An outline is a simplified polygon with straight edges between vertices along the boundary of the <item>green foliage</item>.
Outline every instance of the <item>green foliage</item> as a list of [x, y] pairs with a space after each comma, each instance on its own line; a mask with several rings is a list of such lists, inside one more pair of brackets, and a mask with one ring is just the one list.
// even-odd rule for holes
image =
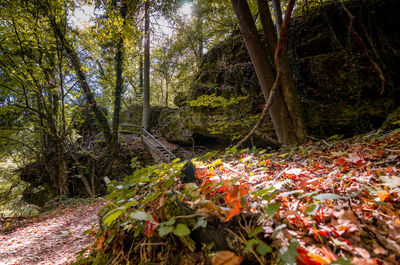
[[[111, 229], [117, 225], [116, 220], [121, 220], [117, 223], [122, 223], [122, 229], [134, 229], [136, 236], [147, 233], [146, 222], [152, 222], [157, 223], [156, 230], [161, 238], [172, 234], [181, 237], [188, 235], [191, 231], [201, 227], [206, 227], [207, 222], [203, 217], [199, 216], [191, 218], [187, 218], [179, 213], [168, 212], [168, 216], [149, 212], [145, 210], [149, 204], [158, 203], [162, 196], [164, 199], [161, 207], [165, 208], [169, 211], [175, 200], [186, 195], [170, 190], [177, 176], [181, 174], [181, 170], [184, 164], [177, 159], [171, 163], [145, 167], [137, 169], [132, 176], [126, 177], [122, 183], [109, 182], [108, 186], [109, 194], [106, 199], [112, 200], [112, 203], [108, 204], [102, 214], [102, 221], [106, 228]], [[131, 191], [141, 189], [140, 195]], [[166, 221], [159, 220], [159, 218], [168, 218]], [[157, 219], [154, 218], [157, 214]]]
[[288, 247], [282, 247], [279, 252], [279, 257], [280, 261], [279, 264], [286, 265], [293, 264], [297, 264], [296, 260], [297, 254], [297, 248], [300, 246], [297, 240], [293, 238], [292, 238]]
[[231, 97], [230, 99], [226, 99], [225, 97], [220, 96], [216, 96], [216, 94], [214, 93], [210, 95], [202, 95], [200, 96], [196, 99], [188, 102], [189, 106], [196, 107], [205, 107], [218, 108], [218, 107], [222, 108], [226, 108], [231, 106], [232, 105], [237, 104], [241, 101], [247, 99], [247, 96], [237, 97]]

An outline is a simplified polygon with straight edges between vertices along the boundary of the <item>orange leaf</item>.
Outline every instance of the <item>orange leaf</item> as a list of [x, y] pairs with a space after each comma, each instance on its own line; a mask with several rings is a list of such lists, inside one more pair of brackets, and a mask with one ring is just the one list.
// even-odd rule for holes
[[298, 247], [297, 249], [297, 253], [296, 262], [300, 265], [322, 265], [320, 262], [316, 261], [309, 256], [309, 252], [305, 249], [301, 247]]
[[388, 191], [380, 191], [378, 192], [377, 193], [379, 198], [381, 202], [385, 201], [390, 194]]
[[99, 251], [103, 250], [103, 248], [105, 240], [105, 234], [102, 234], [98, 239], [96, 245], [95, 251]]
[[243, 257], [242, 256], [238, 256], [234, 253], [229, 251], [219, 251], [212, 259], [212, 265], [239, 265], [242, 263], [243, 259]]
[[324, 257], [323, 257], [317, 254], [313, 253], [308, 253], [309, 258], [310, 257], [316, 261], [323, 265], [329, 264], [333, 261], [328, 258]]

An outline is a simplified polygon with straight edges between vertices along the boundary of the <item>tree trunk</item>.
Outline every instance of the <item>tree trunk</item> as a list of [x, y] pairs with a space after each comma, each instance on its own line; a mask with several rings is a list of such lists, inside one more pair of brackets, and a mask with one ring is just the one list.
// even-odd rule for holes
[[[120, 115], [122, 99], [123, 89], [123, 78], [122, 74], [123, 72], [124, 40], [121, 32], [117, 44], [117, 49], [115, 57], [116, 69], [116, 81], [114, 99], [114, 108], [112, 130], [112, 163], [114, 161], [118, 146], [118, 137], [119, 129], [118, 129], [120, 121]], [[124, 1], [120, 10], [122, 19], [123, 19], [123, 24], [125, 24], [126, 10], [126, 5]]]
[[[303, 119], [302, 114], [302, 110], [296, 89], [296, 87], [290, 65], [287, 50], [288, 49], [284, 48], [281, 54], [282, 69], [281, 82], [281, 90], [284, 100], [285, 101], [292, 120], [293, 126], [300, 141], [304, 140], [306, 136], [306, 130]], [[263, 31], [266, 40], [269, 56], [270, 54], [272, 64], [275, 64], [273, 55], [277, 44], [277, 35], [276, 35], [267, 0], [258, 0], [258, 5]], [[282, 23], [279, 28], [281, 29]], [[284, 43], [286, 44], [286, 40]]]
[[[247, 2], [246, 0], [231, 0], [232, 5], [239, 23], [239, 27], [251, 60], [253, 65], [266, 102], [268, 101], [269, 95], [275, 79], [272, 67], [267, 60], [267, 56], [260, 38]], [[295, 130], [287, 107], [280, 90], [277, 90], [274, 100], [269, 111], [271, 119], [279, 141], [284, 144], [291, 145], [299, 143], [300, 139], [297, 135]]]
[[143, 47], [143, 37], [142, 35], [140, 40], [139, 47], [139, 54], [140, 52], [139, 61], [139, 94], [143, 97], [144, 97], [143, 92], [144, 94], [144, 80], [143, 57], [143, 51], [142, 53]]
[[165, 104], [168, 108], [168, 89], [169, 87], [168, 80], [166, 80], [166, 93], [165, 100]]
[[274, 57], [277, 43], [277, 35], [274, 29], [274, 26], [268, 4], [268, 0], [258, 0], [258, 7], [260, 16], [260, 20], [262, 25], [263, 31], [267, 46], [268, 54], [271, 60], [271, 63], [274, 67], [275, 63]]
[[142, 126], [147, 130], [149, 129], [150, 115], [149, 111], [150, 99], [150, 21], [149, 14], [150, 0], [145, 1], [145, 35], [144, 58], [144, 82], [143, 109]]
[[50, 14], [52, 14], [46, 5], [42, 5], [43, 10], [47, 13], [52, 28], [56, 36], [65, 50], [73, 68], [76, 73], [78, 81], [80, 85], [84, 92], [85, 97], [91, 110], [94, 114], [98, 124], [102, 129], [106, 143], [110, 148], [112, 138], [111, 134], [111, 130], [106, 118], [104, 114], [101, 110], [97, 104], [96, 100], [92, 91], [87, 81], [86, 75], [83, 69], [82, 70], [82, 65], [78, 55], [71, 42], [67, 39], [62, 30], [61, 26], [56, 22], [56, 18]]
[[280, 0], [272, 0], [273, 7], [274, 9], [274, 13], [276, 25], [276, 30], [278, 38], [280, 37], [280, 31], [282, 24], [282, 13], [281, 9]]
[[197, 39], [198, 43], [197, 42], [198, 54], [198, 65], [200, 66], [204, 51], [204, 47], [203, 28], [203, 6], [202, 8], [201, 3], [198, 2], [196, 6], [194, 11], [195, 19], [195, 27], [197, 35]]
[[60, 150], [59, 156], [58, 160], [59, 159], [58, 163], [59, 163], [58, 169], [59, 181], [59, 192], [61, 196], [68, 196], [68, 182], [67, 167], [67, 163], [66, 163], [64, 150]]

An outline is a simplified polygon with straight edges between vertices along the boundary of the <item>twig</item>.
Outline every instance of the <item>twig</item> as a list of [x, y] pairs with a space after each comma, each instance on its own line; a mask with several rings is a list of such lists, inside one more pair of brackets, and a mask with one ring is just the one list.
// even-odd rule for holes
[[192, 215], [178, 216], [173, 217], [176, 219], [180, 218], [181, 219], [185, 219], [194, 217], [199, 216], [205, 216], [201, 214], [190, 214]]
[[275, 51], [275, 63], [277, 72], [276, 77], [267, 102], [259, 119], [255, 125], [249, 133], [240, 141], [235, 145], [235, 148], [238, 148], [253, 135], [265, 119], [272, 104], [273, 97], [275, 96], [277, 88], [280, 84], [280, 77], [282, 72], [280, 60], [280, 55], [284, 48], [284, 43], [286, 39], [287, 30], [290, 20], [295, 1], [296, 0], [289, 0], [289, 1], [285, 16], [281, 29], [277, 47]]
[[332, 145], [328, 143], [325, 139], [319, 139], [315, 137], [309, 136], [307, 135], [306, 137], [312, 140], [316, 141], [320, 141], [326, 145], [330, 147], [332, 146]]
[[142, 243], [141, 246], [154, 246], [161, 245], [165, 245], [165, 243], [161, 242], [157, 242], [153, 243]]
[[400, 152], [400, 150], [388, 149], [386, 149], [386, 151], [393, 152]]
[[[226, 231], [229, 233], [243, 244], [246, 245], [247, 243], [247, 241], [245, 237], [239, 232], [240, 236], [238, 235], [230, 229], [229, 228], [225, 228], [225, 232]], [[253, 248], [250, 248], [250, 251], [258, 261], [261, 264], [265, 264], [265, 263], [254, 250]]]

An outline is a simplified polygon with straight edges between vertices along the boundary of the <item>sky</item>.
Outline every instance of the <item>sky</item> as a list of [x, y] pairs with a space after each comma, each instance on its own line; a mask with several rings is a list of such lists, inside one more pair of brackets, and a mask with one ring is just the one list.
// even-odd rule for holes
[[[90, 19], [94, 17], [95, 11], [94, 5], [84, 5], [81, 7], [76, 9], [73, 13], [70, 18], [71, 26], [82, 29], [94, 25], [94, 22]], [[191, 2], [185, 2], [179, 10], [180, 14], [186, 17], [190, 17], [192, 13], [193, 3]], [[161, 18], [156, 21], [160, 26], [160, 30], [164, 33], [170, 35], [172, 34], [172, 31], [166, 20]], [[95, 13], [98, 13], [97, 9]]]
[[76, 9], [70, 17], [70, 21], [72, 26], [79, 28], [83, 28], [88, 27], [94, 25], [93, 21], [89, 20], [94, 17], [95, 12], [94, 8], [95, 9], [93, 5], [85, 5], [81, 7]]

